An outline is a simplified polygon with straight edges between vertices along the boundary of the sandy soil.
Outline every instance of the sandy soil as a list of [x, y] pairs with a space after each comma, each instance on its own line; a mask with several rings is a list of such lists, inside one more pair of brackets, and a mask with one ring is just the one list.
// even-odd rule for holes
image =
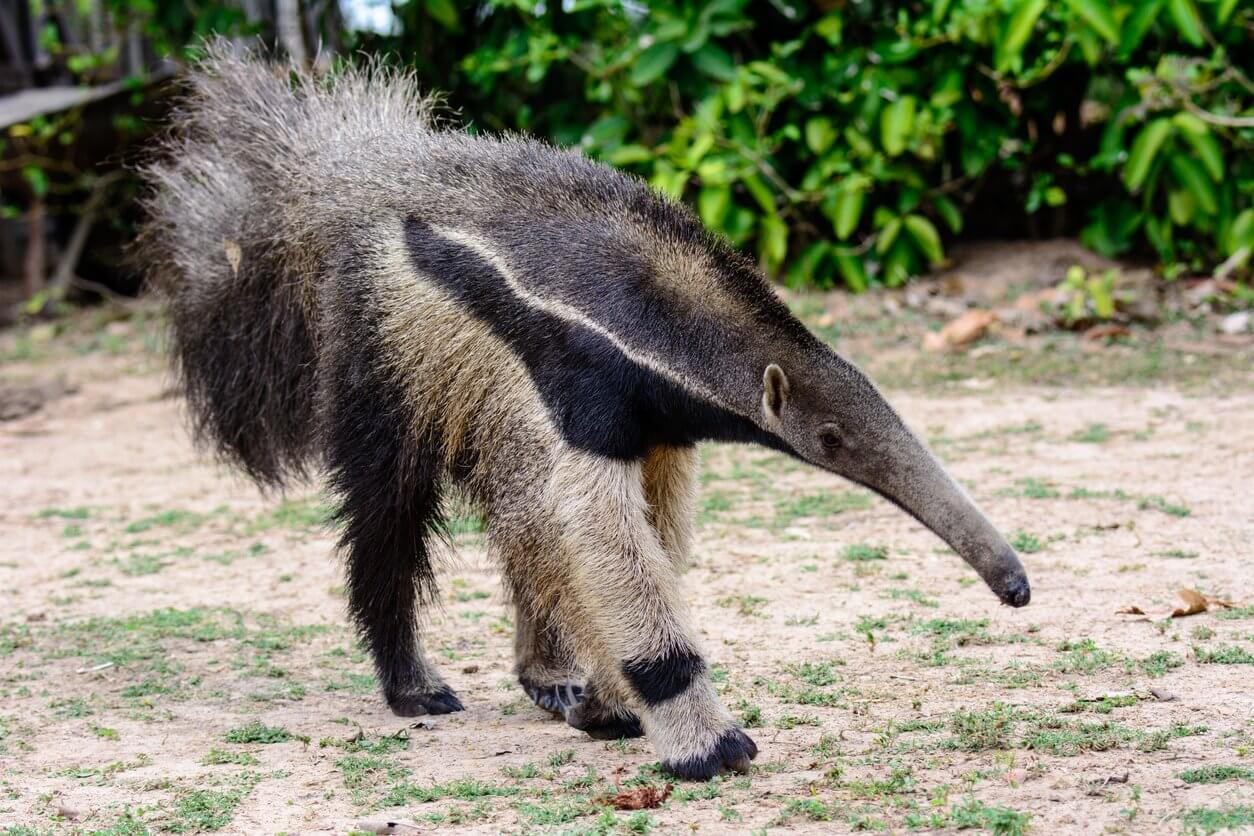
[[[512, 622], [472, 522], [445, 563], [443, 607], [431, 615], [428, 643], [468, 710], [413, 727], [388, 713], [374, 692], [368, 664], [345, 625], [341, 577], [317, 487], [269, 498], [193, 450], [154, 355], [114, 327], [121, 344], [42, 359], [18, 351], [0, 369], [9, 383], [63, 379], [70, 393], [0, 427], [0, 824], [21, 832], [342, 832], [392, 819], [425, 831], [831, 832], [976, 827], [997, 832], [1160, 833], [1254, 826], [1254, 518], [1254, 407], [1248, 353], [1220, 361], [1245, 384], [1198, 392], [1153, 380], [1081, 389], [991, 381], [959, 389], [895, 388], [888, 394], [1023, 552], [1035, 589], [1030, 608], [1005, 609], [939, 541], [890, 506], [831, 478], [754, 448], [706, 450], [699, 544], [686, 587], [724, 698], [762, 748], [752, 775], [677, 786], [660, 808], [614, 813], [603, 800], [621, 790], [665, 784], [647, 741], [593, 742], [529, 705], [511, 678]], [[1181, 619], [1166, 619], [1182, 586], [1237, 605]]]

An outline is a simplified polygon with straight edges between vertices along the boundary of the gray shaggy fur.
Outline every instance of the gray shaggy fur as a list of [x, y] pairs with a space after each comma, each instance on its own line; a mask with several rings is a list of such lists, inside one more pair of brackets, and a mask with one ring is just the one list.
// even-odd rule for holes
[[458, 137], [434, 130], [431, 100], [418, 96], [405, 78], [376, 69], [349, 72], [321, 81], [236, 54], [226, 42], [216, 42], [188, 84], [186, 100], [174, 117], [179, 130], [144, 174], [154, 186], [145, 202], [149, 217], [139, 247], [151, 286], [167, 296], [172, 323], [173, 355], [191, 409], [197, 437], [263, 485], [280, 486], [289, 475], [302, 476], [319, 451], [313, 417], [319, 340], [315, 281], [338, 244], [370, 227], [371, 212], [396, 211], [406, 198], [401, 177], [441, 143]]
[[153, 185], [140, 250], [153, 284], [170, 300], [173, 353], [199, 437], [267, 488], [322, 468], [338, 497], [350, 611], [370, 649], [384, 696], [399, 715], [461, 711], [461, 702], [423, 653], [418, 633], [419, 606], [434, 594], [430, 541], [441, 531], [441, 503], [449, 486], [458, 489], [487, 520], [487, 539], [516, 609], [516, 673], [535, 703], [595, 737], [648, 734], [668, 771], [693, 779], [746, 768], [758, 750], [719, 700], [679, 585], [691, 538], [698, 441], [761, 443], [876, 490], [944, 538], [1008, 605], [1024, 606], [1031, 592], [1016, 554], [861, 372], [808, 332], [755, 268], [680, 206], [633, 179], [577, 155], [519, 137], [474, 137], [437, 125], [432, 102], [416, 94], [411, 80], [370, 66], [322, 79], [239, 56], [217, 43], [191, 79], [177, 134], [147, 173]]

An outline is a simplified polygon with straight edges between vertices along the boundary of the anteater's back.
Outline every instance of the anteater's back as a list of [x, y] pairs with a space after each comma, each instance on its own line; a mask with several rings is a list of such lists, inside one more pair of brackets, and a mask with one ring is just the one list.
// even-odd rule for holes
[[324, 285], [336, 259], [378, 250], [399, 241], [401, 220], [415, 215], [449, 227], [499, 230], [502, 217], [521, 227], [538, 214], [567, 217], [573, 224], [591, 216], [616, 229], [623, 227], [608, 208], [654, 203], [643, 186], [586, 160], [530, 140], [474, 137], [433, 125], [432, 102], [419, 96], [410, 78], [375, 68], [346, 71], [324, 79], [234, 54], [220, 42], [190, 76], [188, 96], [176, 117], [177, 131], [148, 173], [154, 187], [147, 201], [150, 218], [138, 248], [153, 286], [168, 296], [173, 352], [198, 436], [262, 484], [278, 485], [317, 458], [316, 413]]

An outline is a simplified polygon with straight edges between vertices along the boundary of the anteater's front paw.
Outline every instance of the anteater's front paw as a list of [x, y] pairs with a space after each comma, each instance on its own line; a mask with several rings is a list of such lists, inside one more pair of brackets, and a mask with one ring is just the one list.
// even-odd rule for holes
[[463, 705], [453, 690], [446, 685], [435, 690], [426, 692], [408, 691], [387, 695], [387, 702], [392, 712], [397, 716], [408, 717], [427, 715], [446, 714], [463, 710]]
[[705, 780], [727, 771], [744, 774], [750, 770], [750, 761], [756, 757], [758, 750], [754, 741], [738, 728], [731, 728], [723, 734], [708, 752], [677, 759], [662, 760], [663, 769], [682, 779]]

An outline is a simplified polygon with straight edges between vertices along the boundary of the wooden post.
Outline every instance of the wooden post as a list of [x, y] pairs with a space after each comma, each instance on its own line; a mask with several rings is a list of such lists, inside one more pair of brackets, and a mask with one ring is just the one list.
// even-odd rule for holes
[[25, 299], [31, 299], [44, 288], [46, 255], [45, 248], [46, 207], [42, 197], [34, 197], [27, 213], [27, 243], [24, 264], [24, 274], [23, 278]]

